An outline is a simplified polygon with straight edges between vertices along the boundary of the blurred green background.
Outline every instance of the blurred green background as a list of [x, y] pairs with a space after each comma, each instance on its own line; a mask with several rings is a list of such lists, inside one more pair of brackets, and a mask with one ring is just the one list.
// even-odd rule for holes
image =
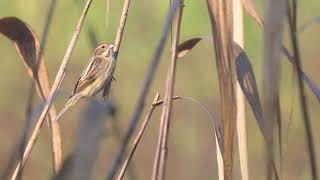
[[[129, 15], [118, 59], [115, 75], [116, 81], [111, 88], [111, 98], [117, 107], [118, 118], [106, 120], [107, 133], [101, 147], [94, 171], [93, 179], [104, 179], [118, 148], [119, 143], [112, 127], [118, 125], [121, 135], [125, 132], [145, 77], [150, 58], [159, 39], [168, 6], [170, 1], [159, 1], [142, 0], [132, 1], [129, 11]], [[215, 146], [211, 124], [205, 112], [195, 105], [186, 101], [176, 101], [174, 105], [173, 122], [171, 126], [167, 174], [168, 179], [210, 179], [217, 178], [217, 168]], [[0, 65], [0, 100], [0, 173], [9, 159], [9, 155], [19, 139], [25, 118], [25, 112], [31, 79], [27, 75], [26, 70], [12, 43], [1, 34], [0, 39], [1, 60]], [[293, 82], [291, 65], [286, 61], [282, 61], [281, 99], [283, 134], [283, 154], [282, 175], [283, 179], [306, 179], [310, 178], [304, 137], [304, 130], [300, 113], [297, 89]], [[178, 62], [177, 75], [175, 87], [175, 95], [193, 97], [205, 104], [213, 114], [215, 118], [220, 118], [219, 107], [219, 92], [213, 46], [208, 41], [203, 41], [196, 47], [182, 60]], [[88, 62], [92, 49], [87, 36], [86, 27], [92, 26], [100, 41], [106, 41], [113, 42], [118, 25], [123, 1], [110, 0], [110, 10], [108, 18], [106, 13], [107, 5], [107, 0], [94, 0], [68, 68], [68, 72], [55, 104], [58, 111], [67, 100], [79, 75]], [[50, 80], [52, 82], [68, 45], [85, 2], [72, 0], [70, 1], [57, 1], [57, 4], [44, 53]], [[50, 0], [44, 1], [36, 0], [32, 1], [14, 0], [9, 1], [1, 0], [0, 5], [0, 17], [11, 16], [19, 17], [30, 25], [40, 38], [48, 8]], [[154, 115], [133, 159], [134, 165], [133, 169], [136, 179], [150, 179], [157, 140], [160, 114], [159, 108]], [[205, 1], [185, 1], [185, 5], [182, 26], [181, 41], [197, 36], [211, 36], [210, 22]], [[51, 150], [48, 128], [45, 123], [38, 142], [25, 168], [24, 179], [49, 179], [52, 173]], [[319, 36], [320, 26], [315, 25], [300, 34], [300, 47], [304, 69], [312, 80], [320, 86], [319, 69], [320, 65]], [[265, 179], [264, 148], [261, 135], [249, 107], [247, 107], [247, 118], [250, 178], [255, 179]], [[261, 95], [262, 53], [262, 34], [255, 22], [245, 13], [244, 25], [245, 29], [245, 50], [250, 58], [256, 75]], [[82, 101], [64, 115], [61, 125], [64, 155], [65, 158], [73, 150], [78, 121], [82, 111], [87, 102]], [[170, 49], [167, 45], [146, 104], [147, 108], [158, 90], [163, 98]], [[298, 26], [310, 21], [319, 15], [320, 2], [317, 0], [299, 1]], [[320, 115], [319, 104], [314, 96], [307, 89], [311, 117], [318, 157], [319, 162], [320, 145], [319, 140], [319, 129], [320, 125], [317, 120]], [[234, 173], [235, 179], [240, 179], [240, 172], [237, 146], [235, 146], [235, 163]], [[257, 4], [262, 15], [263, 1], [258, 0]], [[286, 28], [284, 41], [288, 42], [288, 33]]]

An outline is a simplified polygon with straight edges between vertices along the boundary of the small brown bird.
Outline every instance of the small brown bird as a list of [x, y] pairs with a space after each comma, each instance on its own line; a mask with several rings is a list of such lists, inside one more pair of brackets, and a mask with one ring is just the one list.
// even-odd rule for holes
[[113, 47], [115, 47], [111, 44], [105, 43], [101, 43], [94, 51], [89, 63], [82, 73], [73, 90], [69, 100], [64, 107], [56, 117], [56, 121], [59, 120], [62, 115], [67, 111], [69, 107], [73, 105], [80, 99], [84, 97], [89, 97], [95, 95], [103, 89], [103, 95], [105, 102], [108, 98], [109, 92], [112, 80], [114, 80], [113, 76], [115, 69], [116, 64]]

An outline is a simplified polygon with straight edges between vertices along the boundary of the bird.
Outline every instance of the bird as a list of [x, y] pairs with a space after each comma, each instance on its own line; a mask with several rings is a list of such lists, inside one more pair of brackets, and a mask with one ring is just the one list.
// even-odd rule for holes
[[80, 77], [76, 83], [74, 88], [68, 101], [63, 108], [56, 117], [55, 121], [58, 121], [64, 113], [80, 99], [85, 97], [89, 97], [94, 96], [98, 93], [103, 89], [103, 96], [105, 103], [108, 99], [109, 93], [112, 81], [115, 80], [113, 76], [115, 69], [116, 65], [116, 61], [114, 49], [114, 46], [115, 45], [103, 42], [98, 45], [93, 52], [93, 54], [87, 66], [83, 71]]

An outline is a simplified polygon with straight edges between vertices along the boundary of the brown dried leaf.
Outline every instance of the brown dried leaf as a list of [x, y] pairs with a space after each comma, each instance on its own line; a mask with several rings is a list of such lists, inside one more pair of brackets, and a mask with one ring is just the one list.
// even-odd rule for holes
[[263, 27], [263, 22], [264, 24], [262, 17], [258, 14], [256, 6], [254, 2], [255, 1], [249, 0], [242, 0], [242, 3], [244, 8], [247, 12], [256, 22], [260, 27]]
[[[40, 47], [39, 42], [35, 34], [28, 25], [21, 20], [15, 17], [5, 17], [0, 19], [0, 33], [12, 40], [15, 45], [17, 50], [23, 61], [26, 66], [28, 73], [31, 77], [35, 79], [38, 95], [44, 100], [48, 96], [50, 88], [44, 58], [43, 56], [39, 57], [40, 53]], [[61, 147], [60, 131], [57, 123], [52, 123], [53, 143], [55, 157], [55, 169], [60, 166], [62, 156]], [[51, 120], [55, 119], [56, 113], [55, 109], [53, 106], [50, 111], [50, 118]], [[37, 61], [39, 61], [37, 69]]]
[[199, 43], [197, 42], [199, 42], [204, 38], [198, 37], [194, 38], [189, 39], [178, 45], [177, 50], [178, 54], [177, 56], [178, 58], [182, 58], [191, 50]]
[[[36, 36], [29, 26], [19, 19], [15, 17], [6, 17], [0, 19], [0, 33], [1, 33], [14, 42], [15, 46], [27, 68], [29, 75], [36, 78], [39, 82], [38, 87], [38, 92], [43, 99], [49, 92], [49, 85], [47, 73], [45, 65], [43, 56], [39, 57], [40, 46]], [[36, 62], [39, 59], [39, 68], [37, 71]]]
[[264, 123], [261, 104], [260, 101], [258, 90], [256, 82], [254, 73], [249, 59], [246, 54], [243, 50], [238, 44], [234, 43], [234, 49], [233, 47], [236, 63], [237, 77], [241, 88], [253, 112], [259, 126], [262, 132], [263, 132], [264, 127]]
[[233, 148], [235, 132], [235, 128], [237, 116], [236, 87], [236, 72], [235, 63], [233, 59], [232, 43], [233, 41], [233, 14], [232, 10], [233, 8], [232, 1], [216, 0], [207, 0], [208, 8], [209, 13], [211, 22], [214, 45], [215, 49], [216, 61], [218, 72], [219, 77], [220, 97], [221, 106], [222, 114], [224, 143], [223, 150], [223, 157], [224, 175], [224, 179], [228, 180], [232, 179], [233, 161]]

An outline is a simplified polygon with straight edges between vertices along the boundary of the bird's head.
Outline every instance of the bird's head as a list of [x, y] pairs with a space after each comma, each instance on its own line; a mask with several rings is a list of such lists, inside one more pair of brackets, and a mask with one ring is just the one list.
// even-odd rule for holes
[[114, 49], [113, 51], [114, 45], [112, 44], [106, 43], [102, 43], [100, 44], [95, 48], [94, 52], [94, 56], [102, 56], [107, 57], [114, 54]]

